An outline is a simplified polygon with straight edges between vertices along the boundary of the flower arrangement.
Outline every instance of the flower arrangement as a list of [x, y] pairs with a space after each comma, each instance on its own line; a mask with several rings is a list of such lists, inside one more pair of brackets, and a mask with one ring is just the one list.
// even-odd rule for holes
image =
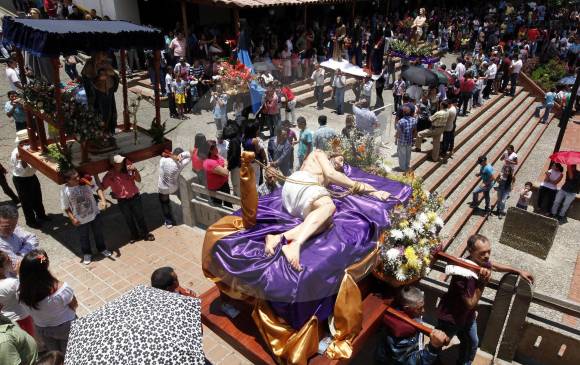
[[64, 130], [69, 135], [74, 135], [79, 142], [93, 141], [100, 140], [106, 136], [104, 131], [105, 125], [100, 115], [91, 108], [89, 108], [76, 100], [76, 93], [70, 92], [62, 95], [62, 109], [64, 124]]
[[392, 55], [402, 58], [410, 60], [414, 60], [419, 59], [423, 63], [429, 64], [439, 62], [439, 57], [433, 57], [433, 48], [432, 44], [426, 43], [418, 45], [414, 45], [406, 41], [402, 40], [395, 40], [390, 43], [390, 51]]
[[54, 95], [54, 85], [39, 81], [35, 81], [31, 83], [23, 85], [22, 97], [25, 103], [41, 114], [47, 114], [51, 115], [55, 113], [56, 109], [56, 101]]
[[408, 176], [404, 178], [410, 180], [413, 189], [412, 196], [406, 206], [397, 205], [390, 214], [391, 227], [381, 232], [379, 239], [380, 248], [379, 257], [379, 263], [375, 270], [379, 276], [394, 278], [397, 282], [402, 283], [416, 280], [428, 274], [431, 260], [435, 253], [441, 249], [441, 239], [439, 234], [444, 224], [443, 220], [439, 215], [442, 209], [444, 201], [437, 193], [429, 193], [423, 189], [421, 180], [412, 176]]
[[253, 80], [254, 76], [249, 68], [239, 61], [237, 63], [233, 64], [227, 61], [221, 61], [217, 67], [219, 79], [226, 92], [231, 95], [235, 95], [242, 92], [247, 92], [249, 89], [249, 83]]
[[331, 152], [340, 153], [344, 156], [345, 163], [358, 168], [366, 172], [385, 177], [390, 177], [391, 168], [386, 163], [384, 159], [380, 154], [377, 147], [376, 142], [374, 137], [367, 134], [363, 134], [354, 129], [349, 138], [343, 135], [335, 137], [330, 143]]

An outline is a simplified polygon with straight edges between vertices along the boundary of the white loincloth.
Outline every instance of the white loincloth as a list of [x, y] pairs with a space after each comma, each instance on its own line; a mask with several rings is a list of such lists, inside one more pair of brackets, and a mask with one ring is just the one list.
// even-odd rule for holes
[[[286, 181], [283, 186], [282, 193], [283, 204], [285, 208], [292, 216], [304, 219], [310, 211], [313, 203], [320, 198], [324, 196], [329, 196], [329, 192], [323, 187], [319, 185], [305, 185]], [[288, 179], [304, 182], [318, 183], [318, 182], [315, 176], [305, 171], [295, 171]]]

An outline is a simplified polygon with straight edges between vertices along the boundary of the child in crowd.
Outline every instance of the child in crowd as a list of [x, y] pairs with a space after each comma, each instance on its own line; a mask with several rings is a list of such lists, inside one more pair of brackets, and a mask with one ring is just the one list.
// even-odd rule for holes
[[186, 81], [182, 80], [181, 76], [179, 74], [175, 74], [175, 80], [172, 86], [173, 91], [179, 119], [185, 119], [184, 112], [186, 100], [186, 93], [187, 85]]
[[524, 187], [521, 191], [519, 197], [519, 199], [516, 205], [516, 207], [524, 210], [527, 210], [532, 196], [532, 183], [528, 181], [528, 182], [525, 183]]
[[[73, 225], [78, 232], [83, 259], [83, 263], [87, 265], [91, 262], [92, 258], [89, 233], [92, 230], [96, 247], [99, 252], [106, 257], [110, 257], [111, 253], [106, 247], [103, 232], [103, 225], [99, 214], [101, 209], [106, 208], [106, 201], [104, 195], [103, 190], [92, 185], [88, 177], [81, 178], [76, 170], [70, 170], [62, 173], [66, 183], [61, 192], [61, 206]], [[94, 196], [95, 192], [99, 197], [99, 203], [98, 207]]]

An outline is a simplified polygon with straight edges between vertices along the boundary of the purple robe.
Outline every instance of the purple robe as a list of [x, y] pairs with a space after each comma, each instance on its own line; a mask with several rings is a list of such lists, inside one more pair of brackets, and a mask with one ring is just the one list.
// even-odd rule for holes
[[[301, 272], [293, 270], [281, 250], [282, 244], [278, 245], [272, 258], [264, 255], [264, 242], [266, 234], [275, 234], [284, 232], [298, 225], [302, 221], [286, 212], [282, 204], [281, 189], [259, 199], [256, 226], [225, 237], [215, 244], [212, 254], [214, 262], [243, 285], [252, 288], [254, 292], [258, 292], [261, 298], [268, 300], [275, 313], [296, 329], [300, 329], [314, 314], [322, 321], [332, 314], [335, 300], [346, 268], [367, 256], [375, 248], [379, 229], [390, 226], [389, 213], [399, 201], [404, 202], [411, 196], [412, 190], [410, 186], [371, 174], [366, 173], [354, 167], [345, 166], [345, 174], [354, 180], [368, 183], [377, 189], [390, 192], [394, 198], [384, 202], [367, 195], [354, 195], [338, 199], [333, 199], [337, 209], [333, 217], [333, 224], [327, 231], [308, 240], [301, 248], [300, 262], [303, 268]], [[344, 189], [334, 186], [331, 190], [344, 191]]]

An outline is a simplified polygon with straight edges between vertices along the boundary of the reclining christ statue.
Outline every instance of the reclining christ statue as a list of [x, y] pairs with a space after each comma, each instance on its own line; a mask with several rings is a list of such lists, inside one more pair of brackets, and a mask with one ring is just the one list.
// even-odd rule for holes
[[301, 270], [299, 261], [300, 253], [300, 247], [311, 237], [320, 233], [329, 228], [332, 223], [332, 217], [337, 209], [326, 186], [332, 184], [347, 188], [353, 193], [369, 195], [384, 201], [390, 197], [390, 193], [377, 190], [367, 183], [354, 181], [343, 173], [344, 157], [340, 155], [333, 155], [329, 158], [326, 153], [320, 150], [314, 150], [304, 161], [300, 170], [292, 174], [287, 180], [282, 189], [282, 197], [284, 208], [293, 216], [303, 219], [302, 223], [283, 233], [267, 235], [265, 239], [265, 254], [273, 256], [276, 247], [283, 239], [289, 243], [282, 247], [282, 251], [291, 265], [296, 270]]
[[[234, 214], [224, 217], [208, 228], [204, 242], [202, 265], [205, 276], [217, 284], [222, 292], [235, 299], [254, 298], [267, 303], [274, 313], [293, 329], [298, 330], [315, 316], [319, 322], [325, 320], [332, 314], [337, 296], [347, 268], [361, 263], [370, 265], [377, 250], [377, 240], [381, 230], [390, 226], [390, 214], [396, 205], [405, 203], [412, 194], [412, 188], [400, 182], [365, 172], [344, 162], [344, 157], [337, 155], [328, 156], [322, 151], [314, 150], [304, 162], [300, 170], [286, 178], [283, 186], [266, 195], [257, 198], [254, 179], [250, 170], [251, 159], [242, 159], [242, 209]], [[242, 224], [243, 217], [253, 216], [247, 227]]]

